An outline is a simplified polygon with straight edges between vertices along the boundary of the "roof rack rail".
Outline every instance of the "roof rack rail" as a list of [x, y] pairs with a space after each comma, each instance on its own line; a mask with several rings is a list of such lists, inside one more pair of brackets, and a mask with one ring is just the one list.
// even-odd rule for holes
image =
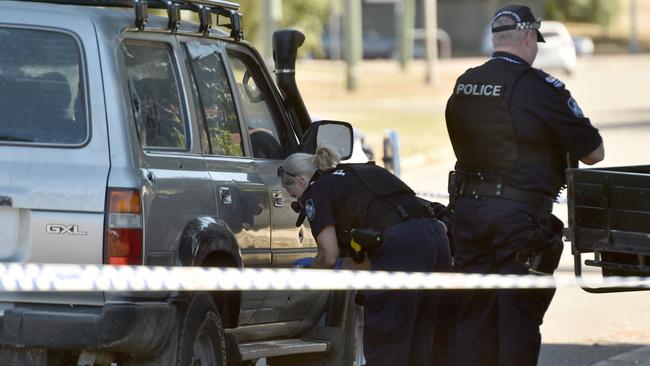
[[[111, 7], [132, 7], [135, 11], [135, 27], [141, 31], [145, 29], [148, 17], [147, 12], [147, 8], [156, 9], [167, 9], [168, 23], [167, 29], [173, 33], [177, 31], [180, 25], [180, 10], [187, 10], [193, 11], [198, 14], [200, 23], [198, 32], [205, 36], [209, 35], [212, 25], [212, 14], [217, 14], [217, 22], [216, 26], [222, 26], [230, 29], [230, 37], [237, 42], [243, 39], [243, 32], [241, 24], [242, 15], [239, 11], [240, 5], [234, 2], [221, 0], [28, 0], [28, 1], [60, 4]], [[230, 24], [219, 24], [219, 15], [230, 19]]]

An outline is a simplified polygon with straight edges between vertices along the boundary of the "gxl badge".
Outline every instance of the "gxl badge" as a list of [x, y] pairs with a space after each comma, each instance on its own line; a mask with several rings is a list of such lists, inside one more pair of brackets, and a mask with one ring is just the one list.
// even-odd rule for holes
[[87, 235], [87, 233], [79, 230], [79, 226], [77, 225], [52, 224], [48, 224], [46, 227], [46, 232], [49, 234], [57, 234], [64, 235], [62, 234], [79, 235]]

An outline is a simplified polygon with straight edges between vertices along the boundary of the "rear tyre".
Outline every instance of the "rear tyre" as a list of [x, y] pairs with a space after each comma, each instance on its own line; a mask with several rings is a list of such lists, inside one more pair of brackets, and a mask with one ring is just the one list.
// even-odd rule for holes
[[193, 295], [187, 308], [180, 326], [178, 348], [177, 366], [227, 366], [226, 339], [223, 324], [217, 308], [211, 296], [206, 293], [198, 293]]

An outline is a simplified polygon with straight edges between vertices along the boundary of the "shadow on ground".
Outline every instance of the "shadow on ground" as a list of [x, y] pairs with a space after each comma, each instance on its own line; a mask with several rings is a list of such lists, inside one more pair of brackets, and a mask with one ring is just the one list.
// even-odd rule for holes
[[592, 345], [576, 344], [542, 344], [538, 366], [588, 366], [601, 361], [606, 360], [621, 353], [625, 353], [647, 345], [641, 344], [608, 344], [604, 345], [596, 344]]

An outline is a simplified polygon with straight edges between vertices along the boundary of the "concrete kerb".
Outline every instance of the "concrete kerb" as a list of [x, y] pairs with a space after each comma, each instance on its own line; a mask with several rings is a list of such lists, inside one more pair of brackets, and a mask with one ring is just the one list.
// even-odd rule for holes
[[628, 352], [613, 356], [606, 360], [600, 361], [589, 366], [650, 366], [650, 346], [645, 346], [633, 350]]

